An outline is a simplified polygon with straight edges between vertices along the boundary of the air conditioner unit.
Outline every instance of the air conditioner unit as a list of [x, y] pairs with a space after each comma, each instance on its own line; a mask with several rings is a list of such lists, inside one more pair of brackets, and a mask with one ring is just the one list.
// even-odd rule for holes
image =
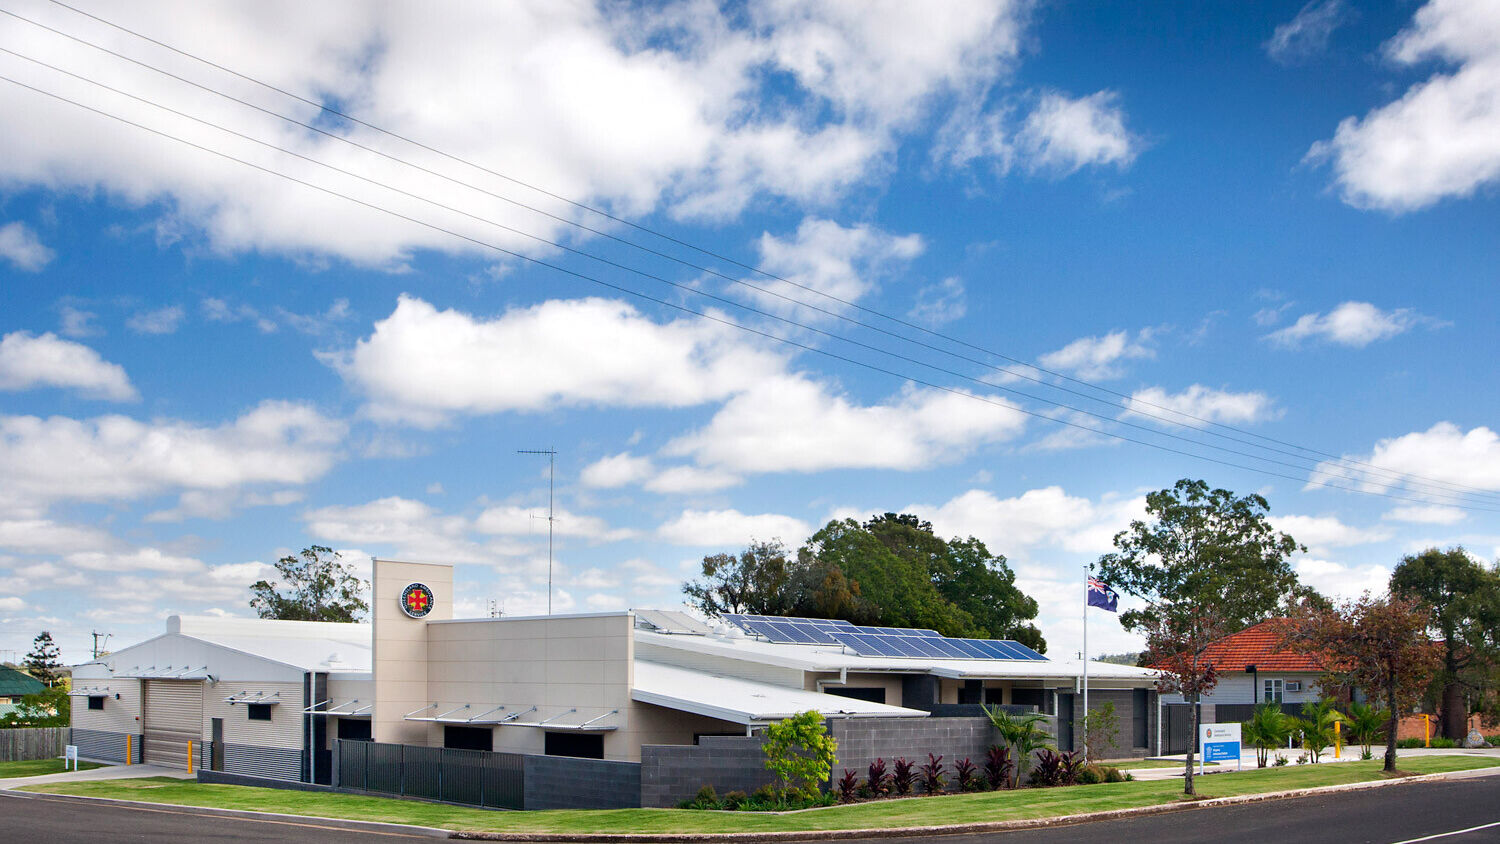
[[1286, 681], [1284, 684], [1284, 690], [1287, 692], [1300, 692], [1302, 689], [1302, 681]]

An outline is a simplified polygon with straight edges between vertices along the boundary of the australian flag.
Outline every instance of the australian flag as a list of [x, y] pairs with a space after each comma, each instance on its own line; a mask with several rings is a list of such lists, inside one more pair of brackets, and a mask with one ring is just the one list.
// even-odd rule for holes
[[1096, 607], [1112, 612], [1117, 612], [1118, 594], [1110, 587], [1095, 577], [1088, 577], [1086, 590], [1087, 600], [1087, 606]]

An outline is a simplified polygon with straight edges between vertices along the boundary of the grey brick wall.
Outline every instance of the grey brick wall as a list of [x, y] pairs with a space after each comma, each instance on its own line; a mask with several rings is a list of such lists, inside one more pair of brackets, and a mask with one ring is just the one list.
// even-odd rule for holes
[[[1132, 690], [1098, 690], [1090, 689], [1089, 707], [1097, 711], [1107, 702], [1113, 702], [1119, 729], [1115, 742], [1104, 748], [1092, 748], [1091, 759], [1139, 758], [1154, 754], [1158, 728], [1157, 693], [1151, 689], [1146, 696], [1147, 732], [1147, 747], [1133, 747], [1134, 696]], [[1083, 742], [1083, 719], [1085, 715], [1082, 694], [1073, 696], [1073, 715], [1075, 727], [1075, 749], [1081, 749]]]
[[839, 741], [838, 762], [831, 775], [836, 782], [846, 768], [862, 775], [876, 758], [884, 759], [889, 771], [895, 758], [902, 757], [919, 764], [927, 762], [929, 753], [942, 757], [950, 786], [957, 784], [952, 767], [959, 759], [968, 758], [976, 765], [982, 765], [989, 747], [996, 741], [994, 728], [986, 717], [945, 717], [939, 718], [849, 719], [831, 722], [831, 733]]
[[642, 806], [642, 763], [599, 760], [568, 757], [527, 755], [524, 760], [524, 808], [529, 809], [594, 809], [637, 808]]
[[640, 774], [640, 805], [647, 807], [669, 807], [694, 796], [703, 785], [712, 785], [719, 795], [738, 790], [748, 794], [772, 781], [772, 775], [765, 769], [761, 737], [703, 736], [697, 746], [653, 745], [643, 746]]

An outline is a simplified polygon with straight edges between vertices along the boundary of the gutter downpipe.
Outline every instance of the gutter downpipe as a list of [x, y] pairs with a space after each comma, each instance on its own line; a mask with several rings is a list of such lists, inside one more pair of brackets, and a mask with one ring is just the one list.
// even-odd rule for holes
[[847, 685], [847, 666], [840, 668], [839, 675], [839, 679], [835, 681], [828, 679], [820, 679], [814, 682], [816, 690], [820, 693], [824, 692], [825, 686], [832, 685], [844, 686]]

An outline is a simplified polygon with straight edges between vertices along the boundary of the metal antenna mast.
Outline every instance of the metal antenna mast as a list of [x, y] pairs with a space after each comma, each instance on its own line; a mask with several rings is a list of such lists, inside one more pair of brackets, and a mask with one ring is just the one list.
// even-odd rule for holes
[[556, 451], [552, 448], [542, 450], [518, 450], [517, 453], [526, 454], [546, 454], [549, 458], [549, 506], [547, 519], [548, 523], [548, 579], [547, 602], [547, 615], [552, 615], [552, 583], [553, 561], [553, 530], [555, 519], [553, 506], [554, 496], [555, 460]]
[[[112, 637], [112, 634], [102, 634], [98, 632], [92, 632], [93, 642], [92, 652], [94, 659], [98, 659], [103, 653], [108, 653], [104, 649], [107, 645], [108, 639]], [[104, 638], [101, 643], [101, 636]]]

